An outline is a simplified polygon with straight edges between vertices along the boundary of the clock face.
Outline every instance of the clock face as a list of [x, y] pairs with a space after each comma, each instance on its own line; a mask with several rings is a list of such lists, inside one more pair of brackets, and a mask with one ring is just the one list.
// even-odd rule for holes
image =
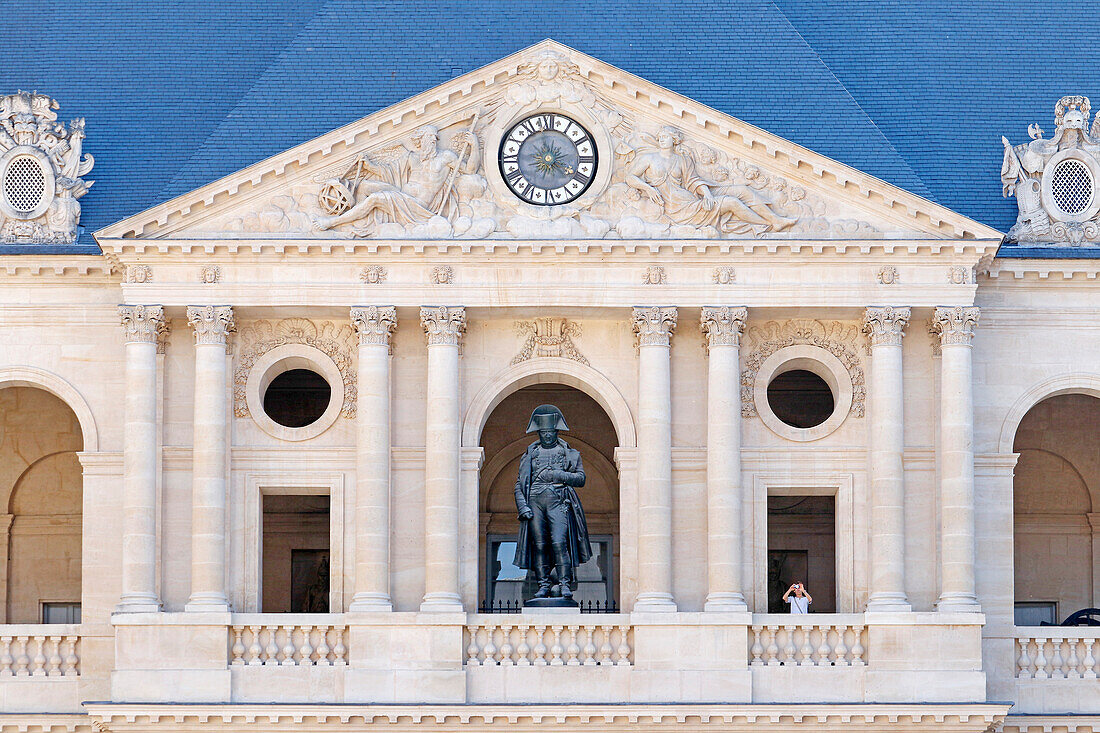
[[518, 122], [509, 129], [501, 142], [499, 158], [500, 171], [508, 188], [525, 202], [538, 205], [556, 205], [570, 202], [581, 196], [588, 188], [595, 176], [598, 162], [596, 145], [590, 134], [575, 120], [560, 114], [540, 113], [528, 117]]

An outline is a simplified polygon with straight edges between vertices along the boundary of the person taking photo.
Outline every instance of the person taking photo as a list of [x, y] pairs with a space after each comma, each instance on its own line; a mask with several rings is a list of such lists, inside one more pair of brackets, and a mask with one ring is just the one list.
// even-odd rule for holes
[[783, 596], [783, 600], [790, 605], [790, 613], [795, 614], [809, 614], [809, 606], [812, 602], [812, 598], [801, 582], [796, 582], [790, 586]]

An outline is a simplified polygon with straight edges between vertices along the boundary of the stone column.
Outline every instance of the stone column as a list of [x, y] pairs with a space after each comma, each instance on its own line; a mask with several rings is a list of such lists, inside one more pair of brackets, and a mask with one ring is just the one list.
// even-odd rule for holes
[[466, 328], [465, 307], [421, 307], [421, 323], [426, 333], [428, 356], [426, 395], [425, 478], [424, 492], [425, 512], [425, 593], [420, 609], [424, 612], [461, 612], [463, 608], [460, 592], [459, 521], [460, 474], [459, 341]]
[[932, 333], [941, 337], [941, 402], [940, 406], [941, 450], [940, 502], [941, 516], [941, 591], [936, 610], [943, 612], [981, 612], [975, 590], [975, 548], [972, 353], [971, 339], [981, 311], [976, 307], [941, 308], [935, 310], [931, 326]]
[[748, 610], [742, 587], [742, 505], [743, 499], [740, 426], [741, 418], [739, 344], [747, 316], [746, 307], [704, 307], [701, 312], [701, 327], [705, 337], [708, 351], [707, 426], [707, 545], [708, 590], [705, 612], [744, 612]]
[[396, 307], [367, 306], [351, 308], [351, 321], [359, 336], [357, 386], [358, 391], [355, 516], [356, 536], [355, 592], [349, 610], [353, 612], [366, 611], [392, 611], [390, 584], [391, 401], [390, 376], [390, 338], [396, 327]]
[[637, 612], [676, 612], [676, 607], [672, 592], [672, 522], [670, 342], [677, 320], [677, 308], [649, 306], [633, 308], [633, 327], [637, 336], [639, 356], [638, 403], [638, 592], [633, 610]]
[[903, 457], [904, 445], [903, 419], [904, 393], [902, 339], [911, 314], [910, 308], [887, 307], [868, 307], [863, 320], [863, 331], [869, 335], [871, 344], [871, 371], [869, 388], [871, 515], [871, 592], [866, 611], [911, 611], [911, 606], [906, 597], [904, 555], [905, 550], [904, 483]]
[[234, 330], [233, 312], [231, 306], [188, 306], [187, 318], [195, 333], [195, 377], [193, 426], [191, 595], [185, 607], [188, 612], [229, 611], [226, 590], [225, 553], [227, 471], [227, 381], [226, 346], [228, 333]]
[[122, 565], [122, 593], [115, 610], [119, 613], [159, 611], [161, 603], [156, 590], [157, 412], [157, 338], [166, 327], [162, 306], [121, 305], [119, 311], [126, 338], [123, 468]]

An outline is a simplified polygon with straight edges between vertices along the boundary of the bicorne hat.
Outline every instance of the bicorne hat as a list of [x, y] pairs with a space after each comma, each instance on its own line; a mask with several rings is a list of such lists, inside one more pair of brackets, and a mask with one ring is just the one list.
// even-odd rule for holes
[[529, 433], [544, 429], [555, 429], [559, 431], [568, 431], [569, 429], [560, 410], [555, 405], [539, 405], [533, 412], [526, 432]]

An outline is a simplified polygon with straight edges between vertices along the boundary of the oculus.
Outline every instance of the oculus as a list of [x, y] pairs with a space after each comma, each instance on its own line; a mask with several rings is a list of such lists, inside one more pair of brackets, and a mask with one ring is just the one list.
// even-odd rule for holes
[[555, 205], [569, 203], [580, 197], [589, 187], [596, 173], [598, 162], [598, 154], [594, 140], [586, 129], [570, 117], [555, 113], [540, 113], [524, 118], [508, 129], [501, 142], [499, 156], [500, 172], [508, 188], [524, 202], [539, 205]]

